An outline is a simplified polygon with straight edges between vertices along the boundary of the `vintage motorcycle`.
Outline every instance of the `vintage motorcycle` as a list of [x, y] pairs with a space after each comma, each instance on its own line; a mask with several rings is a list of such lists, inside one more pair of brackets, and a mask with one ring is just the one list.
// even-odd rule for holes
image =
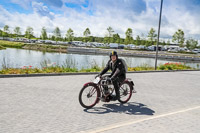
[[[79, 102], [81, 106], [87, 109], [91, 108], [97, 104], [100, 100], [104, 102], [110, 102], [111, 98], [115, 91], [113, 90], [115, 90], [113, 85], [112, 82], [108, 76], [104, 76], [102, 77], [96, 77], [93, 82], [89, 82], [84, 84], [83, 88], [80, 90], [79, 97]], [[136, 93], [136, 91], [134, 89], [134, 84], [132, 80], [128, 78], [121, 83], [119, 83], [120, 89], [119, 88], [120, 98], [117, 100], [121, 103], [127, 103], [130, 99], [132, 95], [132, 93]]]

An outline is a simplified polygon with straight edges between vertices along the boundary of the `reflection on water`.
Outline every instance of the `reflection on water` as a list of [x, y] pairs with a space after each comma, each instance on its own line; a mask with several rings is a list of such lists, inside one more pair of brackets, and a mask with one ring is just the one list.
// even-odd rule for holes
[[[64, 65], [71, 63], [71, 64], [76, 66], [78, 69], [85, 68], [90, 68], [91, 66], [96, 64], [101, 67], [103, 66], [104, 67], [109, 59], [109, 56], [103, 55], [95, 55], [75, 54], [55, 53], [43, 52], [30, 50], [18, 49], [8, 48], [5, 50], [0, 50], [0, 69], [2, 69], [2, 64], [6, 64], [8, 67], [17, 68], [21, 68], [24, 66], [26, 66], [41, 67], [41, 63], [45, 61], [45, 60], [49, 60], [52, 64], [56, 64], [61, 66]], [[154, 67], [155, 63], [155, 59], [153, 58], [149, 58], [129, 57], [119, 57], [122, 58], [126, 61], [128, 66], [131, 67], [141, 66], [142, 65], [147, 64], [150, 66]], [[178, 62], [176, 61], [162, 60], [158, 60], [158, 65], [163, 64], [167, 62]], [[191, 66], [197, 68], [197, 66], [198, 68], [200, 63], [185, 63]]]

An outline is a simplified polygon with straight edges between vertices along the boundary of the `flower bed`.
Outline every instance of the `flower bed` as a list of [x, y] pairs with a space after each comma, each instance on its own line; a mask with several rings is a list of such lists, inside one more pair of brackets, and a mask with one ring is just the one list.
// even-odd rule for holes
[[[80, 72], [99, 72], [104, 68], [101, 68], [97, 66], [93, 66], [90, 68], [78, 70], [77, 68], [69, 67], [59, 66], [55, 64], [51, 65], [53, 66], [45, 66], [41, 68], [34, 68], [31, 66], [25, 66], [21, 68], [5, 68], [1, 70], [0, 69], [0, 74], [27, 74], [44, 73], [57, 73]], [[184, 64], [180, 63], [166, 63], [164, 64], [159, 66], [158, 69], [159, 70], [192, 70], [194, 69]], [[128, 68], [128, 71], [150, 71], [154, 70], [154, 68], [147, 65], [143, 65], [139, 67], [136, 67]]]
[[179, 70], [190, 69], [194, 69], [192, 68], [191, 67], [186, 65], [182, 63], [166, 63], [164, 64], [159, 66], [159, 69], [162, 70]]

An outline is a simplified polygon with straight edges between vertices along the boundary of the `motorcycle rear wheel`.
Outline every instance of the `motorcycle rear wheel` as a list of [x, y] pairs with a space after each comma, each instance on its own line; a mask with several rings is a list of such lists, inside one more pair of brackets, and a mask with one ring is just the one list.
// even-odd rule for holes
[[132, 95], [133, 86], [132, 85], [129, 81], [125, 81], [125, 82], [121, 84], [119, 91], [120, 95], [120, 98], [117, 100], [121, 103], [127, 103], [130, 99]]

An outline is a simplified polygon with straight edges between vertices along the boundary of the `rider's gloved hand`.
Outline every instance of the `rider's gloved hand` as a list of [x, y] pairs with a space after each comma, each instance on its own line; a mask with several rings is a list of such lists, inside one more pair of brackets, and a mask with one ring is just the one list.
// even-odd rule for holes
[[95, 80], [97, 77], [101, 77], [101, 75], [99, 74], [95, 76]]

